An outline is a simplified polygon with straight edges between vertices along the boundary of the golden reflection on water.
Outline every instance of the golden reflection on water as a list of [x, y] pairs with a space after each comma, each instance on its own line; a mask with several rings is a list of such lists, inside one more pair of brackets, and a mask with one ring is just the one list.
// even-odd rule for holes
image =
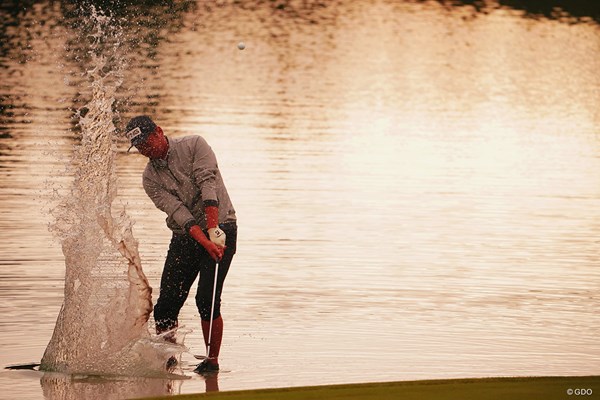
[[[152, 113], [168, 135], [203, 134], [215, 149], [240, 218], [240, 247], [227, 284], [225, 303], [227, 326], [222, 363], [231, 372], [220, 376], [220, 389], [410, 379], [512, 375], [562, 375], [593, 374], [600, 370], [600, 348], [597, 343], [599, 294], [600, 179], [599, 138], [600, 32], [596, 25], [525, 19], [508, 8], [474, 16], [464, 8], [445, 9], [436, 3], [367, 1], [339, 4], [296, 18], [264, 6], [251, 10], [227, 6], [181, 14], [181, 26], [159, 45], [151, 61], [137, 54], [125, 86], [135, 88], [124, 119], [141, 112]], [[60, 49], [66, 39], [60, 34], [34, 42], [34, 57], [6, 77], [3, 92], [24, 98], [20, 118], [4, 123], [11, 135], [10, 145], [2, 144], [2, 216], [3, 298], [13, 300], [0, 306], [10, 320], [4, 327], [2, 363], [7, 364], [38, 359], [51, 333], [60, 302], [63, 262], [49, 234], [37, 226], [50, 218], [39, 205], [44, 180], [58, 181], [49, 173], [71, 149], [67, 106], [57, 100], [76, 98], [83, 83], [72, 77], [71, 86], [60, 86], [65, 70], [54, 70], [50, 49]], [[156, 289], [169, 238], [161, 213], [153, 208], [139, 184], [145, 160], [135, 154], [124, 154], [124, 143], [119, 148], [120, 196], [137, 222], [135, 229], [151, 283]], [[193, 330], [198, 321], [191, 301], [182, 312], [183, 323]], [[205, 391], [204, 382], [196, 380], [182, 383], [180, 392]], [[197, 331], [186, 340], [193, 349], [203, 348]], [[48, 299], [53, 301], [32, 309], [30, 299]], [[37, 330], [24, 344], [22, 330]], [[64, 68], [75, 71], [79, 67], [72, 60]], [[235, 46], [242, 40], [248, 45], [242, 52]]]

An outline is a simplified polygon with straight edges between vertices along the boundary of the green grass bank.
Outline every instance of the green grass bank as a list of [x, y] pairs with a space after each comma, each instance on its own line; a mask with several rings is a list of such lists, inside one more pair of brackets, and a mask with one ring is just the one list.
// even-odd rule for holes
[[339, 399], [383, 400], [392, 399], [410, 400], [491, 399], [522, 400], [587, 399], [600, 398], [600, 376], [587, 376], [585, 377], [542, 377], [520, 378], [496, 378], [410, 381], [358, 384], [301, 387], [204, 393], [151, 398], [155, 400], [192, 400], [209, 398], [229, 400], [308, 400]]

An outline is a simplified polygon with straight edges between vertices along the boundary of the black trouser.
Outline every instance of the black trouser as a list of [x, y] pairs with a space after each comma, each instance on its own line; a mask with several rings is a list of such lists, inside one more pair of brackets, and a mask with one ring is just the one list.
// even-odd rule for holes
[[[163, 332], [177, 326], [179, 313], [188, 296], [191, 286], [198, 275], [200, 274], [196, 296], [196, 304], [202, 320], [210, 321], [210, 312], [215, 274], [215, 262], [201, 245], [189, 235], [181, 235], [173, 234], [161, 279], [159, 297], [154, 308], [154, 315], [157, 331]], [[236, 252], [237, 228], [235, 223], [220, 224], [220, 228], [226, 233], [226, 246], [223, 257], [219, 264], [216, 294], [213, 315], [214, 320], [220, 316], [220, 307], [223, 284], [229, 269], [233, 256]]]

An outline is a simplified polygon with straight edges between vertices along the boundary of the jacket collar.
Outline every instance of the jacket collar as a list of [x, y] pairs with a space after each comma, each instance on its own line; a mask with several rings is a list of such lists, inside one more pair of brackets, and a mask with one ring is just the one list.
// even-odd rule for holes
[[169, 155], [171, 154], [172, 147], [170, 142], [167, 136], [165, 136], [166, 139], [168, 144], [168, 148], [166, 157], [163, 159], [150, 159], [151, 164], [156, 168], [158, 169], [167, 168], [168, 166]]

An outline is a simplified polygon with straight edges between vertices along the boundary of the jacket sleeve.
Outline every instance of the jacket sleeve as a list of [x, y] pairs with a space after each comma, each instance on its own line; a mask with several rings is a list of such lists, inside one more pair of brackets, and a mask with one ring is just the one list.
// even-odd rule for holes
[[189, 209], [182, 203], [180, 199], [152, 180], [150, 178], [144, 177], [143, 182], [144, 189], [157, 208], [164, 212], [174, 221], [187, 232], [189, 231], [190, 227], [196, 224], [196, 221]]
[[202, 137], [198, 136], [194, 142], [193, 153], [193, 174], [196, 184], [199, 188], [204, 206], [218, 206], [217, 185], [217, 181], [218, 167], [216, 157], [210, 146]]

